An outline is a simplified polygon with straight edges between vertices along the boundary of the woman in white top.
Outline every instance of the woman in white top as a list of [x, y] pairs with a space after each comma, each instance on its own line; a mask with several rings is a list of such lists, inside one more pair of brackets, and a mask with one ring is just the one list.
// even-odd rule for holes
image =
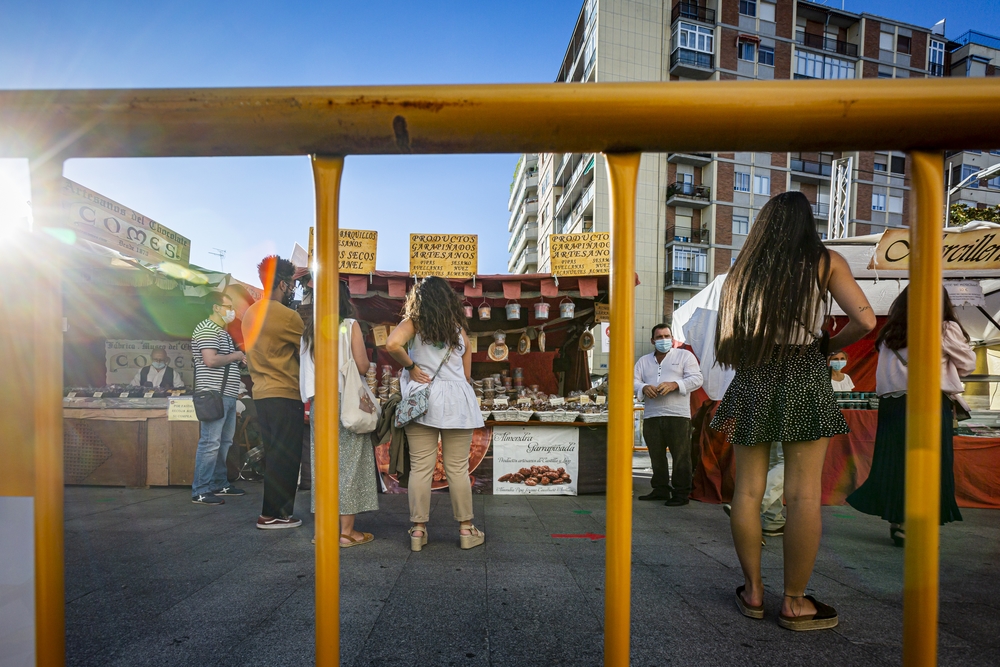
[[[373, 540], [373, 534], [358, 531], [354, 529], [356, 513], [378, 510], [376, 482], [376, 466], [370, 438], [367, 434], [359, 434], [349, 431], [341, 421], [338, 433], [339, 473], [340, 547], [345, 548], [367, 543]], [[313, 317], [306, 322], [300, 345], [300, 391], [303, 402], [310, 402], [310, 458], [314, 472], [311, 495], [311, 512], [315, 512], [316, 485], [315, 480], [315, 417], [316, 413], [315, 390], [314, 329]], [[359, 373], [364, 376], [370, 365], [361, 329], [357, 321], [346, 283], [340, 282], [339, 309], [340, 324], [339, 347], [340, 359], [352, 354]], [[340, 376], [339, 386], [343, 388], [345, 378]]]
[[[847, 498], [847, 502], [860, 511], [880, 517], [890, 522], [890, 536], [897, 546], [903, 546], [905, 538], [903, 523], [905, 515], [906, 402], [908, 353], [907, 342], [908, 288], [903, 290], [890, 307], [886, 324], [875, 341], [879, 356], [876, 375], [876, 392], [879, 396], [878, 422], [871, 471], [866, 481]], [[953, 397], [964, 391], [960, 378], [975, 370], [975, 355], [969, 344], [969, 338], [957, 319], [946, 290], [943, 299], [942, 356], [941, 365], [942, 385], [940, 524], [963, 520], [955, 499], [953, 467]]]
[[834, 392], [851, 392], [855, 386], [849, 375], [843, 372], [849, 359], [846, 352], [840, 351], [829, 355], [827, 358], [829, 367], [831, 368], [831, 381]]
[[412, 526], [409, 530], [412, 551], [419, 551], [427, 541], [426, 523], [429, 519], [432, 480], [437, 458], [439, 440], [455, 520], [460, 522], [460, 548], [469, 549], [484, 543], [484, 534], [472, 524], [473, 514], [471, 486], [468, 464], [473, 430], [485, 426], [470, 383], [472, 355], [466, 331], [467, 325], [458, 295], [444, 279], [430, 276], [417, 284], [409, 292], [404, 310], [405, 318], [387, 339], [386, 351], [405, 368], [401, 378], [402, 398], [430, 383], [427, 412], [405, 426], [410, 460], [408, 495]]

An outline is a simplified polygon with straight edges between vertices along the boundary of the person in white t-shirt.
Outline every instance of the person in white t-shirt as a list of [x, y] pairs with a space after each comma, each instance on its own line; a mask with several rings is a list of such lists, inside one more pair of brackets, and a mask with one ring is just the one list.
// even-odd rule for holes
[[849, 392], [853, 390], [855, 386], [849, 375], [845, 374], [843, 370], [846, 366], [848, 362], [848, 356], [845, 352], [841, 351], [828, 356], [828, 364], [831, 369], [831, 380], [834, 392]]

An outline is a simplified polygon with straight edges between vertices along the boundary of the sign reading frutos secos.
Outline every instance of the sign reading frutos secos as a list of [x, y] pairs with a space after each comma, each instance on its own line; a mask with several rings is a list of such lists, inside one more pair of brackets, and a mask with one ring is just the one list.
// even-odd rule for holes
[[188, 266], [190, 258], [191, 243], [189, 239], [147, 217], [125, 206], [68, 179], [63, 178], [62, 202], [69, 219], [70, 228], [85, 239], [148, 263], [156, 264], [165, 262]]

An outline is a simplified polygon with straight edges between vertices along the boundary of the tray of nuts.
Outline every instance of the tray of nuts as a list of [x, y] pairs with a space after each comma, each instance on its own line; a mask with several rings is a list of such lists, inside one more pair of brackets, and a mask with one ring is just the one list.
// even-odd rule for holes
[[563, 467], [555, 469], [548, 466], [532, 466], [528, 468], [521, 468], [515, 473], [505, 474], [498, 478], [498, 482], [503, 482], [528, 486], [536, 486], [559, 485], [572, 483], [571, 477]]

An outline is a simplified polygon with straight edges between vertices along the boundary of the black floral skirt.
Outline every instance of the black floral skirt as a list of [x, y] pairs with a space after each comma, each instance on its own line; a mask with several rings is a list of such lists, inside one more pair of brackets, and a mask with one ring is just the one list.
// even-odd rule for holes
[[712, 428], [725, 434], [729, 443], [749, 446], [779, 442], [806, 442], [849, 432], [849, 428], [836, 403], [826, 359], [820, 351], [819, 340], [783, 361], [774, 361], [756, 368], [738, 369], [719, 406], [711, 423]]

